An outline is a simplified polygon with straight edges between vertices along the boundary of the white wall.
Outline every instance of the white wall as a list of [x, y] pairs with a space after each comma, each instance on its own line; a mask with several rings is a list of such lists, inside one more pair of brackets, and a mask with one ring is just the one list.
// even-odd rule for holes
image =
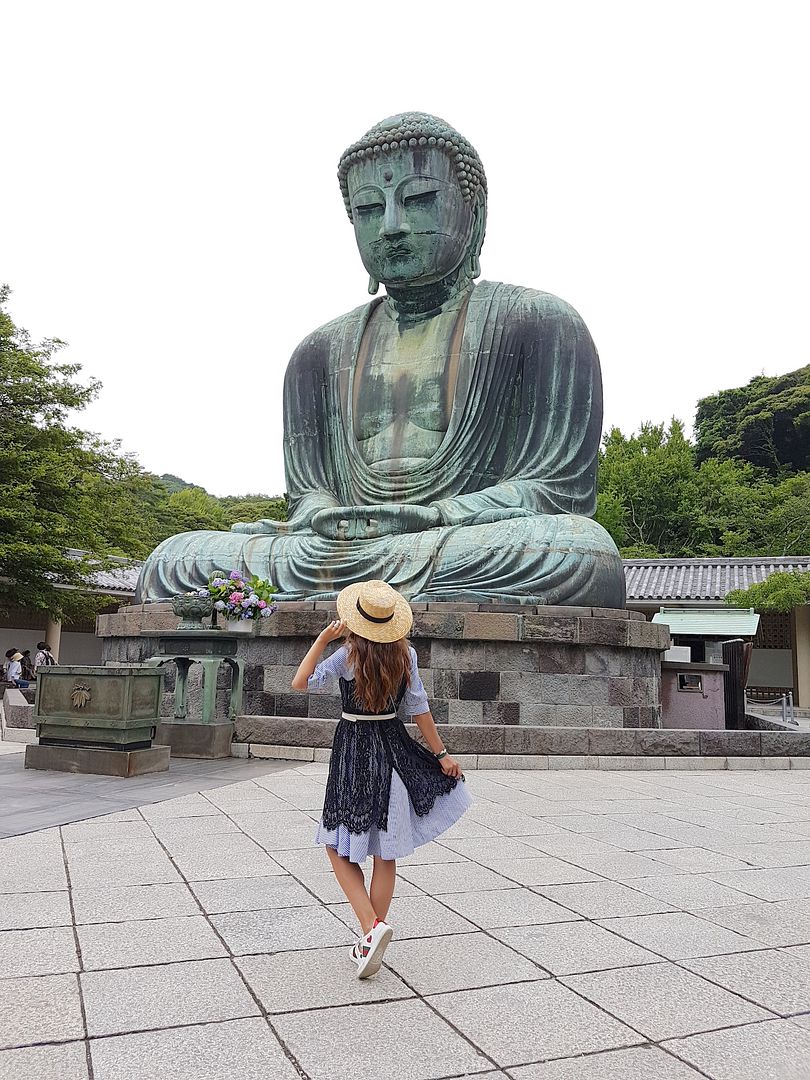
[[101, 664], [101, 639], [90, 633], [66, 632], [62, 631], [59, 655], [59, 664], [68, 664], [96, 665]]
[[[58, 660], [60, 664], [81, 664], [92, 665], [101, 663], [101, 640], [91, 633], [66, 632], [62, 631]], [[45, 639], [45, 630], [20, 629], [3, 627], [0, 630], [0, 658], [4, 658], [5, 651], [13, 646], [22, 651], [30, 648], [32, 661], [35, 659], [37, 642]]]

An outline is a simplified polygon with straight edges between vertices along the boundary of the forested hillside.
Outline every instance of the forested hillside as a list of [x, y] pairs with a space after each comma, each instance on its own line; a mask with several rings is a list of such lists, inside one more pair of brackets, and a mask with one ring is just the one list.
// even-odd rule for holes
[[598, 520], [610, 531], [625, 557], [694, 556], [800, 555], [810, 553], [810, 365], [779, 377], [757, 377], [744, 387], [726, 390], [698, 401], [694, 442], [685, 437], [683, 424], [673, 419], [669, 426], [645, 424], [631, 437], [614, 428], [606, 434], [600, 456]]

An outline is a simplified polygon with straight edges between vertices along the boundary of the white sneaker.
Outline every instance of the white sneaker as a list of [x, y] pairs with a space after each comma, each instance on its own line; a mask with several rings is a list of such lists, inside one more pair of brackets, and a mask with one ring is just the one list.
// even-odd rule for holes
[[359, 955], [357, 975], [359, 979], [365, 979], [377, 973], [383, 961], [384, 953], [393, 935], [393, 928], [381, 920], [376, 920], [372, 930], [361, 939], [356, 947]]

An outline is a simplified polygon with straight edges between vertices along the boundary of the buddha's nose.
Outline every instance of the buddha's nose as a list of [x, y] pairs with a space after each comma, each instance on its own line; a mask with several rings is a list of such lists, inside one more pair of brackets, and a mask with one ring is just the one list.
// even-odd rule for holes
[[391, 199], [386, 204], [385, 212], [379, 235], [381, 239], [392, 238], [397, 236], [406, 235], [411, 232], [411, 228], [404, 216], [404, 208], [398, 204], [396, 199]]

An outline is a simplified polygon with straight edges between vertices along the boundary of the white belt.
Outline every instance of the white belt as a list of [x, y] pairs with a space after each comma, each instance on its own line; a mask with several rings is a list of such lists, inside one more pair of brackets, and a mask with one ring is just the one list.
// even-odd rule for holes
[[343, 719], [353, 722], [369, 720], [387, 720], [396, 718], [396, 713], [392, 713], [376, 715], [361, 715], [344, 712], [343, 711], [342, 716]]

